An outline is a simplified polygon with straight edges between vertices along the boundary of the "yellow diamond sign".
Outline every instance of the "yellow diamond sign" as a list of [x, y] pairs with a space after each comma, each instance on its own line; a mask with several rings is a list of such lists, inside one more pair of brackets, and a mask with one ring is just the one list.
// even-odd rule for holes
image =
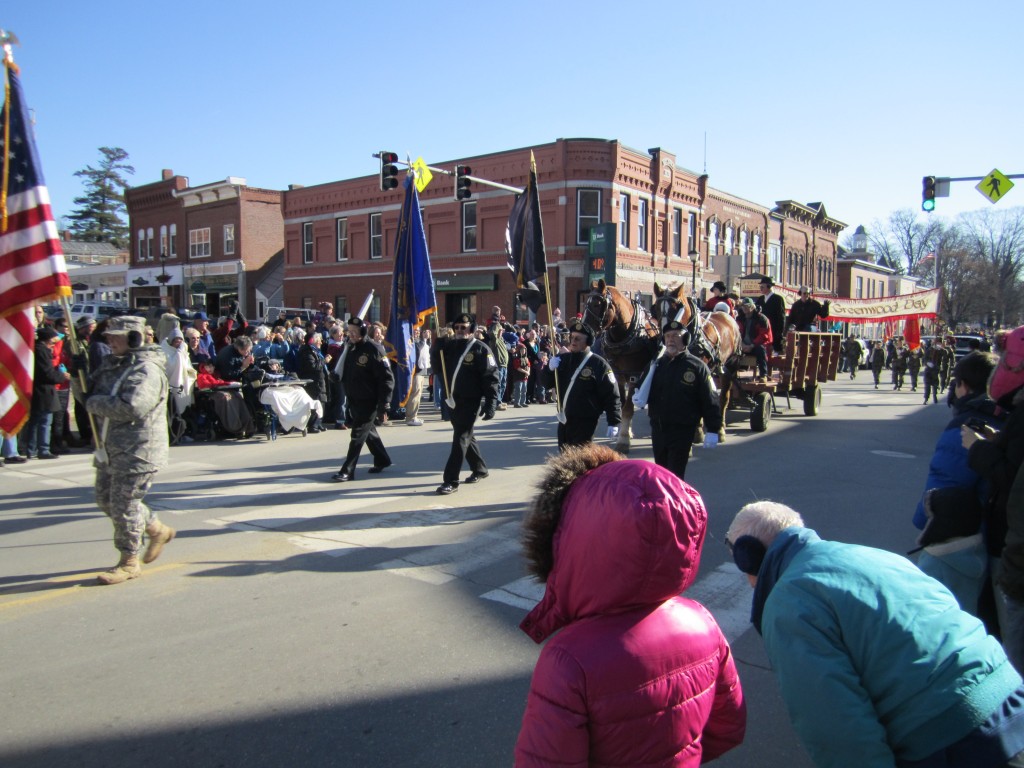
[[975, 188], [993, 204], [997, 202], [1014, 186], [1013, 182], [998, 170], [994, 168]]

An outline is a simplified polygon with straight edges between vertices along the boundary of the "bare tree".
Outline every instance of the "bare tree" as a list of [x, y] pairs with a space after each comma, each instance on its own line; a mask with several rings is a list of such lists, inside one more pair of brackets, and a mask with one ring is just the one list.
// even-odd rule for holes
[[874, 234], [870, 235], [872, 246], [877, 254], [884, 257], [901, 274], [917, 274], [922, 261], [934, 248], [946, 226], [941, 218], [926, 218], [923, 222], [918, 214], [910, 209], [901, 209], [891, 213], [887, 222], [883, 225], [876, 221], [873, 225]]
[[982, 210], [964, 214], [958, 220], [963, 236], [976, 256], [986, 261], [992, 268], [992, 282], [989, 288], [993, 305], [988, 311], [996, 312], [996, 322], [1001, 325], [1005, 322], [1007, 317], [1015, 317], [1019, 312], [1019, 286], [1024, 265], [1024, 208], [1018, 207], [1004, 210]]

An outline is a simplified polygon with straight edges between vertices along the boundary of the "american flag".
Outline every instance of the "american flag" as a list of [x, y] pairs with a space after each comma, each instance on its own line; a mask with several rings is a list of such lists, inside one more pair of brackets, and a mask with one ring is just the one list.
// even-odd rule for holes
[[27, 421], [30, 409], [34, 363], [35, 324], [34, 305], [62, 296], [71, 296], [71, 289], [59, 238], [32, 135], [28, 113], [16, 68], [8, 59], [4, 64], [5, 83], [3, 108], [0, 114], [0, 173], [0, 338], [0, 432], [7, 436], [16, 434]]

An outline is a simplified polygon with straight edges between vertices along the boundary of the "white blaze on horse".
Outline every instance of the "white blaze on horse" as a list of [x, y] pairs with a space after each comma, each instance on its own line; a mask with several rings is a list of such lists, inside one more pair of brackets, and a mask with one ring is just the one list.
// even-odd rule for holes
[[659, 334], [658, 327], [644, 307], [637, 302], [632, 301], [602, 279], [593, 288], [584, 306], [583, 322], [601, 337], [600, 351], [614, 371], [619, 390], [622, 417], [615, 449], [623, 454], [630, 451], [631, 425], [634, 412], [633, 392], [656, 354]]
[[721, 428], [718, 434], [720, 441], [724, 441], [726, 425], [726, 415], [731, 395], [732, 384], [736, 377], [736, 362], [741, 352], [741, 335], [736, 321], [729, 313], [718, 311], [707, 313], [700, 312], [695, 303], [685, 295], [683, 285], [670, 289], [664, 289], [656, 282], [654, 286], [655, 300], [653, 313], [658, 323], [659, 329], [682, 313], [679, 321], [690, 330], [689, 351], [704, 361], [718, 379]]

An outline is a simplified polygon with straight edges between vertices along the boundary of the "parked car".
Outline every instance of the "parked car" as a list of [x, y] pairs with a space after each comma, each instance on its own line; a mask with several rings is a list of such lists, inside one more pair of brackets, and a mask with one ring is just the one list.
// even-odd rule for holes
[[291, 319], [300, 318], [304, 321], [307, 322], [313, 319], [315, 311], [311, 309], [301, 308], [277, 307], [269, 307], [263, 322], [269, 325]]
[[975, 334], [954, 335], [955, 343], [954, 352], [956, 361], [958, 361], [971, 352], [974, 351], [971, 346], [972, 341], [977, 341], [981, 351], [991, 351], [990, 345], [983, 336]]
[[114, 302], [92, 301], [87, 302], [74, 303], [71, 308], [72, 321], [75, 322], [82, 316], [91, 316], [99, 321], [118, 314], [125, 314], [128, 310], [127, 305]]

